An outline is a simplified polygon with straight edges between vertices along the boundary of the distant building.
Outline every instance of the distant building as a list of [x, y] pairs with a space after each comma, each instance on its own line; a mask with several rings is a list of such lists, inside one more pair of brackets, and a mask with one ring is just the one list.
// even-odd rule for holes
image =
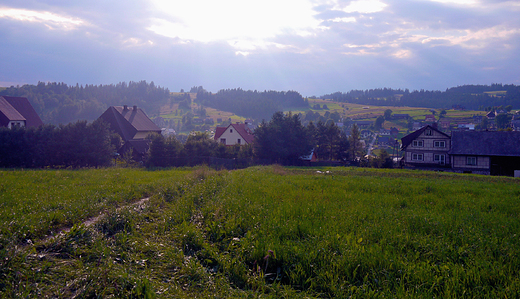
[[474, 130], [475, 128], [475, 124], [467, 123], [461, 123], [463, 124], [458, 124], [457, 126], [458, 130]]
[[149, 145], [150, 141], [145, 138], [150, 134], [156, 133], [161, 135], [161, 129], [146, 115], [144, 111], [136, 106], [130, 108], [126, 105], [122, 106], [111, 106], [98, 118], [103, 120], [109, 124], [111, 130], [120, 135], [123, 141], [123, 146], [117, 151], [120, 155], [130, 151], [136, 161], [142, 161], [149, 150]]
[[442, 120], [438, 123], [440, 123], [440, 128], [441, 128], [445, 130], [449, 129], [450, 127], [450, 121], [446, 120]]
[[44, 124], [26, 97], [20, 97], [0, 96], [0, 127], [6, 127], [11, 128], [16, 126], [21, 127], [37, 127]]
[[392, 137], [397, 137], [399, 133], [399, 130], [395, 127], [393, 127], [390, 129], [390, 133]]
[[426, 115], [425, 118], [425, 122], [429, 123], [433, 123], [436, 122], [436, 119], [434, 115], [433, 114], [431, 115]]
[[218, 141], [223, 144], [229, 146], [237, 144], [242, 145], [246, 144], [250, 144], [254, 141], [254, 137], [252, 132], [246, 124], [241, 124], [237, 122], [236, 124], [231, 124], [226, 127], [217, 127], [215, 133], [214, 140]]

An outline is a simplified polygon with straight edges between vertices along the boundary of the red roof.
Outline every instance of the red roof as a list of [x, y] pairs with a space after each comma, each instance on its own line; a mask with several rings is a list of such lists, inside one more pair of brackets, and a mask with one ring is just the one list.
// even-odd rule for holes
[[226, 127], [217, 127], [215, 133], [214, 140], [218, 140], [223, 133], [231, 126], [235, 129], [238, 134], [242, 137], [247, 144], [251, 144], [254, 140], [254, 136], [249, 128], [246, 124], [231, 124]]

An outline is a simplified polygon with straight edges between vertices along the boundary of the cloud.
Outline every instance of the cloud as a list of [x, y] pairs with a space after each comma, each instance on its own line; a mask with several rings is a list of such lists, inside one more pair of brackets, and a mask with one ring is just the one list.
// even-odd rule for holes
[[0, 82], [33, 83], [40, 81], [57, 81], [72, 84], [106, 84], [128, 81], [148, 80], [175, 90], [201, 84], [212, 92], [224, 88], [296, 90], [308, 95], [368, 88], [388, 87], [418, 89], [441, 89], [467, 83], [520, 83], [519, 57], [520, 45], [520, 4], [516, 1], [354, 0], [291, 0], [241, 1], [235, 0], [213, 1], [174, 1], [144, 0], [128, 2], [86, 1], [41, 1], [20, 0], [13, 4], [0, 6], [0, 50], [2, 54]]

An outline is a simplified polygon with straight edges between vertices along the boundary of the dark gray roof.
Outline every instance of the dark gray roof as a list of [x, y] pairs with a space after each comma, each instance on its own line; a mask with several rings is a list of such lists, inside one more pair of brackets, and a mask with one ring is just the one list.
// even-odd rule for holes
[[452, 147], [449, 154], [454, 155], [467, 155], [490, 156], [520, 156], [520, 132], [482, 131], [453, 131], [451, 136], [452, 142]]
[[7, 113], [6, 119], [15, 120], [26, 120], [26, 127], [36, 127], [44, 124], [30, 103], [27, 98], [23, 97], [0, 96], [2, 109], [2, 113], [3, 112]]
[[151, 121], [141, 108], [135, 107], [119, 106], [111, 106], [99, 117], [107, 122], [108, 122], [113, 130], [114, 130], [126, 141], [133, 139], [137, 132], [155, 132], [159, 134], [161, 133], [161, 129]]
[[447, 134], [433, 127], [434, 126], [427, 125], [418, 130], [415, 131], [401, 138], [402, 143], [402, 147], [403, 149], [407, 147], [410, 143], [423, 133], [427, 128], [435, 131], [447, 137], [450, 137]]

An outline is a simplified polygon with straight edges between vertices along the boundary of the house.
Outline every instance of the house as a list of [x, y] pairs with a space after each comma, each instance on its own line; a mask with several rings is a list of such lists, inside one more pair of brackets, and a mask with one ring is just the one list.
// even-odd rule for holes
[[432, 123], [436, 122], [435, 116], [433, 114], [431, 115], [426, 115], [425, 118], [425, 122]]
[[423, 126], [421, 122], [413, 122], [412, 126], [412, 130], [415, 131], [421, 129]]
[[360, 133], [360, 137], [362, 138], [366, 138], [372, 135], [372, 132], [369, 130], [365, 130], [367, 129], [363, 130]]
[[451, 136], [452, 146], [449, 153], [453, 170], [460, 172], [466, 172], [482, 174], [501, 175], [513, 176], [515, 170], [520, 170], [520, 132], [476, 131], [454, 131]]
[[512, 120], [511, 123], [511, 127], [513, 130], [514, 131], [520, 131], [520, 120]]
[[23, 127], [37, 127], [44, 124], [26, 97], [20, 97], [0, 96], [0, 127], [4, 127], [11, 128], [16, 126]]
[[390, 130], [384, 129], [380, 129], [379, 134], [379, 135], [384, 136], [390, 136], [391, 132], [390, 134]]
[[496, 112], [494, 111], [489, 111], [486, 115], [486, 117], [490, 120], [494, 120], [496, 117]]
[[215, 133], [214, 140], [218, 141], [223, 144], [229, 146], [237, 144], [242, 145], [247, 144], [251, 144], [254, 140], [254, 136], [249, 128], [247, 124], [243, 124], [236, 122], [238, 123], [228, 125], [227, 127], [217, 127]]
[[475, 124], [467, 123], [462, 123], [457, 125], [458, 130], [474, 130], [475, 128]]
[[399, 130], [395, 127], [391, 127], [390, 131], [390, 135], [393, 137], [397, 137], [399, 133]]
[[449, 120], [441, 120], [440, 123], [440, 128], [444, 129], [445, 130], [449, 129], [450, 128], [450, 124], [451, 124]]
[[311, 162], [316, 162], [317, 160], [317, 156], [314, 150], [314, 148], [309, 155], [300, 157], [300, 158], [305, 164], [310, 166], [311, 164]]
[[367, 128], [371, 126], [374, 122], [372, 121], [354, 121], [355, 124], [360, 128]]
[[381, 136], [377, 138], [377, 141], [378, 145], [383, 146], [389, 146], [393, 145], [395, 141], [392, 137], [386, 136]]
[[433, 166], [438, 167], [445, 167], [449, 166], [448, 151], [450, 150], [451, 142], [450, 136], [438, 130], [435, 126], [428, 125], [401, 138], [402, 144], [401, 150], [405, 153], [403, 161], [405, 165], [419, 167], [429, 167]]
[[149, 140], [145, 138], [151, 134], [161, 134], [161, 129], [146, 115], [144, 111], [136, 106], [130, 108], [126, 105], [122, 106], [110, 106], [99, 118], [108, 123], [111, 129], [121, 136], [124, 145], [116, 151], [120, 154], [123, 154], [130, 150], [136, 161], [142, 161], [144, 157], [147, 153], [149, 148]]

